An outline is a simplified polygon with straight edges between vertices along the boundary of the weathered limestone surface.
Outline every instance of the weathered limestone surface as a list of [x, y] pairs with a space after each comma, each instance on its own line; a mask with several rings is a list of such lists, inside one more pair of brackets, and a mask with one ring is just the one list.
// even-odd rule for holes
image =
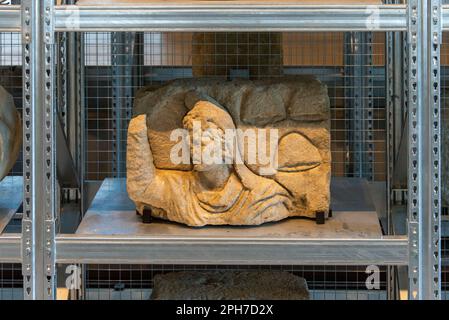
[[270, 271], [216, 271], [206, 272], [177, 272], [160, 275], [156, 275], [154, 279], [154, 285], [151, 297], [152, 300], [309, 300], [310, 296], [307, 285], [306, 280], [286, 272]]
[[[216, 225], [257, 225], [267, 222], [278, 221], [291, 216], [315, 217], [316, 211], [329, 211], [331, 158], [330, 145], [330, 117], [329, 100], [326, 87], [312, 77], [296, 77], [273, 80], [250, 81], [246, 80], [224, 81], [217, 80], [191, 79], [176, 80], [157, 89], [149, 88], [141, 91], [135, 101], [134, 117], [130, 123], [128, 134], [127, 183], [129, 196], [136, 204], [138, 211], [142, 213], [144, 208], [151, 208], [153, 216], [193, 226]], [[238, 151], [245, 162], [222, 165], [174, 164], [169, 153], [180, 141], [170, 141], [171, 131], [181, 128], [189, 129], [190, 136], [193, 120], [201, 121], [201, 130], [209, 128], [219, 129], [223, 132], [228, 129], [255, 130], [257, 140], [266, 133], [262, 129], [278, 129], [277, 168], [262, 162], [260, 152], [271, 151], [267, 136], [265, 149], [256, 148], [256, 161], [251, 157], [249, 140], [239, 133], [237, 141]]]
[[0, 86], [0, 181], [5, 177], [12, 168], [18, 157], [22, 140], [22, 126], [20, 117], [16, 110], [14, 103], [13, 98], [4, 88]]

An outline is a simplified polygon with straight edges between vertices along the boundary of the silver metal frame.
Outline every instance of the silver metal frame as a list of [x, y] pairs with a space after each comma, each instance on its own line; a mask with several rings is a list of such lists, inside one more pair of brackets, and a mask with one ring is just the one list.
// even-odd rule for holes
[[403, 237], [395, 237], [377, 240], [330, 239], [313, 241], [309, 239], [281, 240], [266, 239], [260, 240], [240, 238], [175, 238], [132, 236], [92, 236], [60, 235], [57, 238], [58, 263], [133, 264], [223, 264], [252, 265], [256, 264], [275, 265], [367, 265], [375, 264], [382, 265], [406, 265], [408, 256], [407, 249], [407, 239]]
[[295, 5], [290, 3], [286, 4], [242, 4], [225, 2], [210, 4], [202, 2], [193, 2], [189, 4], [179, 3], [175, 4], [159, 3], [143, 6], [58, 6], [55, 11], [55, 31], [202, 31], [338, 31], [365, 31], [375, 28], [380, 31], [406, 31], [406, 5], [383, 5], [379, 6], [359, 5]]
[[1, 263], [22, 263], [21, 242], [22, 237], [21, 234], [15, 234], [11, 235], [9, 234], [7, 235], [1, 235], [0, 238], [0, 253], [1, 251], [0, 260]]
[[409, 45], [409, 142], [408, 146], [409, 152], [408, 207], [410, 259], [409, 264], [409, 295], [411, 299], [439, 299], [441, 294], [441, 281], [440, 214], [441, 210], [440, 175], [440, 75], [441, 13], [441, 0], [409, 0], [409, 27], [408, 37]]
[[22, 221], [22, 267], [24, 278], [24, 291], [25, 299], [51, 299], [55, 297], [55, 225], [56, 207], [59, 202], [56, 188], [55, 135], [56, 127], [55, 123], [54, 74], [54, 54], [53, 5], [51, 0], [38, 1], [24, 0], [22, 4], [23, 64], [23, 82], [24, 104], [23, 120], [24, 126], [24, 143], [23, 147], [24, 167], [24, 213]]
[[[405, 76], [403, 72], [404, 66], [404, 57], [405, 53], [402, 34], [398, 32], [388, 32], [386, 35], [386, 45], [385, 49], [386, 57], [385, 69], [386, 79], [386, 97], [387, 141], [386, 145], [387, 157], [386, 205], [387, 223], [386, 227], [388, 235], [395, 235], [393, 219], [393, 190], [394, 180], [393, 182], [394, 169], [402, 133], [404, 127], [402, 121], [403, 98], [405, 97], [403, 84]], [[387, 289], [388, 299], [395, 299], [399, 296], [398, 279], [398, 270], [397, 266], [389, 266], [387, 270]], [[386, 0], [386, 4], [397, 4], [402, 3], [402, 0]]]
[[449, 4], [447, 4], [440, 6], [442, 7], [441, 12], [442, 10], [442, 19], [441, 24], [443, 32], [444, 31], [449, 31]]
[[[55, 298], [55, 263], [201, 263], [320, 264], [370, 264], [409, 265], [410, 279], [410, 297], [420, 299], [440, 299], [439, 211], [440, 207], [439, 169], [440, 153], [439, 48], [442, 30], [449, 30], [449, 6], [441, 6], [440, 0], [409, 0], [408, 5], [380, 5], [373, 16], [373, 6], [332, 6], [219, 4], [209, 5], [203, 3], [142, 6], [99, 6], [54, 6], [51, 0], [38, 1], [22, 0], [22, 6], [0, 6], [0, 31], [21, 31], [23, 35], [24, 55], [24, 206], [23, 235], [0, 235], [0, 261], [23, 262], [25, 297], [31, 299]], [[56, 179], [55, 149], [56, 105], [52, 98], [55, 84], [54, 63], [54, 32], [89, 31], [330, 31], [372, 31], [374, 27], [378, 31], [408, 31], [408, 52], [403, 58], [409, 62], [408, 84], [409, 108], [409, 238], [388, 236], [381, 240], [371, 241], [344, 239], [313, 241], [306, 239], [279, 241], [243, 239], [169, 239], [146, 237], [56, 235], [55, 226], [58, 198]], [[82, 144], [83, 128], [76, 126]], [[82, 163], [82, 153], [75, 158]], [[77, 166], [82, 177], [83, 169]], [[82, 117], [82, 107], [77, 116]]]
[[21, 6], [19, 5], [15, 5], [13, 6], [0, 6], [0, 32], [20, 32], [21, 30]]

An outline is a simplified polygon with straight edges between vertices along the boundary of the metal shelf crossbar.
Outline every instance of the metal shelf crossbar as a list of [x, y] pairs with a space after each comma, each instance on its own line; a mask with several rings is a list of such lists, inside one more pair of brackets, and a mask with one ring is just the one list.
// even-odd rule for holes
[[[250, 31], [405, 31], [407, 26], [405, 5], [382, 5], [378, 6], [368, 5], [295, 5], [290, 3], [273, 5], [253, 5], [233, 3], [229, 4], [203, 4], [156, 4], [141, 6], [91, 6], [61, 5], [54, 8], [55, 19], [54, 23], [55, 31], [61, 32], [78, 31]], [[0, 8], [0, 31], [20, 31], [20, 6], [5, 6]]]

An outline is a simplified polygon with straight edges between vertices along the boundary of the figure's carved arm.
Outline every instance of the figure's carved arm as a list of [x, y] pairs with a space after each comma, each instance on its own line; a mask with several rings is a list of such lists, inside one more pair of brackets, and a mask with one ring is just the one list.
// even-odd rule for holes
[[158, 188], [151, 188], [157, 178], [157, 170], [153, 162], [153, 157], [148, 139], [147, 130], [146, 115], [139, 115], [131, 120], [128, 131], [127, 158], [127, 187], [128, 193], [131, 199], [136, 202], [144, 202], [152, 199], [150, 198], [155, 195], [161, 190]]

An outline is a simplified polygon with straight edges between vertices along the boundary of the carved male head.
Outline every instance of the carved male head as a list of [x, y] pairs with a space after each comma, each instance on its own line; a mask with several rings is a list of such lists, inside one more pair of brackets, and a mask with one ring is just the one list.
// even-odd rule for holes
[[219, 106], [218, 103], [210, 99], [200, 97], [196, 92], [187, 93], [186, 104], [190, 103], [194, 105], [189, 113], [184, 117], [183, 122], [184, 128], [189, 130], [191, 159], [194, 171], [209, 171], [216, 170], [224, 166], [229, 166], [228, 160], [227, 162], [225, 130], [235, 130], [235, 126], [231, 117], [228, 112]]

